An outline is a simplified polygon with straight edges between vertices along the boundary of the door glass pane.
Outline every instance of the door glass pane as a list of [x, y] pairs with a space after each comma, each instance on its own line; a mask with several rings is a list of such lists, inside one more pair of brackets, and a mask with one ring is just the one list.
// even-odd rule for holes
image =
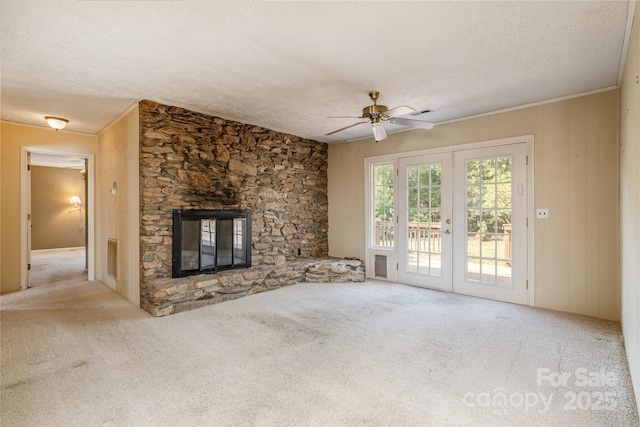
[[442, 169], [441, 167], [437, 167], [435, 168], [431, 168], [431, 185], [436, 186], [440, 186], [441, 184], [441, 175]]
[[481, 265], [480, 264], [481, 272], [481, 282], [486, 283], [496, 283], [496, 262], [494, 259], [482, 258]]
[[488, 258], [492, 259], [492, 260], [496, 258], [496, 243], [495, 235], [484, 235], [486, 240], [483, 242], [482, 249], [482, 257], [486, 259]]
[[478, 184], [480, 181], [480, 173], [479, 162], [471, 161], [473, 162], [467, 162], [467, 183], [470, 184]]
[[481, 213], [482, 221], [482, 226], [481, 230], [485, 235], [483, 240], [487, 241], [490, 237], [485, 234], [489, 233], [494, 233], [496, 229], [496, 213], [495, 209], [488, 208], [486, 209], [482, 209], [482, 215]]
[[430, 235], [430, 244], [431, 242], [430, 252], [433, 254], [437, 254], [441, 253], [441, 233], [439, 228], [431, 228]]
[[430, 264], [429, 253], [427, 252], [420, 252], [419, 255], [419, 274], [424, 275], [429, 275], [429, 268]]
[[408, 191], [408, 208], [410, 209], [414, 209], [418, 207], [419, 206], [419, 202], [418, 189], [416, 188], [409, 188]]
[[429, 188], [420, 188], [419, 191], [419, 206], [422, 208], [427, 208], [431, 205], [429, 205], [430, 197], [430, 193]]
[[[482, 187], [482, 194], [481, 192], [482, 202], [483, 202], [481, 207], [486, 209], [489, 208], [496, 208], [496, 185], [486, 185], [486, 182]], [[501, 186], [505, 186], [502, 183]]]
[[431, 276], [441, 277], [441, 255], [437, 254], [431, 254], [431, 258], [430, 273]]
[[506, 233], [511, 234], [511, 211], [502, 209], [497, 211], [497, 232], [502, 234]]
[[408, 182], [408, 187], [416, 187], [418, 184], [418, 169], [413, 167], [409, 168], [408, 168], [407, 172]]
[[435, 187], [431, 189], [431, 201], [430, 205], [432, 208], [439, 207], [440, 207], [441, 201], [441, 190], [439, 187]]
[[480, 258], [468, 256], [467, 259], [467, 280], [472, 281], [480, 281]]
[[406, 271], [410, 273], [417, 273], [418, 271], [418, 252], [416, 251], [409, 250], [407, 255], [407, 262]]
[[466, 257], [467, 261], [466, 274], [467, 280], [492, 285], [511, 287], [511, 220], [513, 207], [512, 198], [513, 184], [511, 180], [512, 172], [512, 160], [510, 156], [469, 160], [466, 164], [467, 174], [466, 178], [467, 198], [466, 204], [467, 230], [467, 238]]
[[481, 206], [480, 202], [481, 198], [481, 187], [476, 185], [467, 185], [467, 203], [468, 207], [473, 208], [480, 208]]
[[483, 183], [486, 182], [492, 183], [495, 182], [495, 161], [492, 159], [485, 159], [480, 162], [480, 175]]
[[441, 262], [440, 255], [441, 251], [440, 210], [442, 200], [441, 189], [441, 180], [442, 164], [432, 164], [407, 166], [407, 247], [408, 251], [406, 272], [441, 277]]
[[482, 222], [481, 219], [482, 209], [472, 209], [468, 206], [467, 213], [467, 232], [471, 233], [472, 232], [480, 232]]
[[512, 161], [511, 157], [504, 157], [496, 159], [496, 164], [497, 182], [506, 182], [510, 183], [512, 181], [511, 177], [512, 171]]
[[425, 165], [418, 168], [419, 172], [420, 187], [423, 188], [430, 183], [430, 167], [429, 165]]
[[496, 185], [496, 207], [500, 208], [504, 207], [509, 208], [511, 200], [511, 190], [512, 188], [511, 183], [500, 183]]

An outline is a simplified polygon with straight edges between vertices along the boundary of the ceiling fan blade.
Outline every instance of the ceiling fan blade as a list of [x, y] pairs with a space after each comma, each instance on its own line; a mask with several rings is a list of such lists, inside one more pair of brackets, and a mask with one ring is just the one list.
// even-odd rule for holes
[[345, 118], [358, 119], [362, 119], [366, 117], [358, 116], [327, 116], [327, 118]]
[[369, 121], [364, 121], [356, 123], [355, 123], [351, 125], [338, 129], [329, 133], [325, 134], [325, 136], [328, 136], [345, 130], [358, 125], [367, 123]]
[[434, 123], [425, 121], [411, 119], [401, 118], [391, 118], [389, 121], [390, 123], [400, 125], [416, 128], [426, 129], [428, 130], [434, 128]]
[[400, 106], [393, 108], [386, 111], [382, 114], [382, 116], [390, 118], [392, 117], [396, 117], [416, 112], [416, 110], [410, 107], [406, 106]]

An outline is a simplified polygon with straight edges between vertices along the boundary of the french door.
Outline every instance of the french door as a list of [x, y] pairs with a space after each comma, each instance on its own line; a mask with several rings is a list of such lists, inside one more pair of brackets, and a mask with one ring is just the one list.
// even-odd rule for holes
[[398, 159], [398, 282], [523, 304], [528, 302], [527, 277], [527, 195], [526, 142], [485, 148]]
[[445, 153], [398, 159], [399, 183], [398, 219], [399, 229], [398, 241], [399, 255], [398, 280], [403, 283], [450, 291], [452, 290], [452, 170], [452, 153]]

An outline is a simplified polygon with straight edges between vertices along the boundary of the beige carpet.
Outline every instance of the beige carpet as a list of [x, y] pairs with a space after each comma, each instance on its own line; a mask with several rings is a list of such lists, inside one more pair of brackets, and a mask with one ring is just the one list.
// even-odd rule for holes
[[76, 248], [68, 248], [41, 250], [33, 250], [31, 253], [31, 276], [30, 287], [34, 287], [53, 284], [62, 283], [72, 284], [87, 281], [87, 273], [85, 269], [85, 256], [86, 252], [84, 247], [78, 247]]
[[[302, 284], [167, 317], [154, 319], [98, 282], [40, 287], [0, 297], [1, 315], [1, 426], [102, 426], [337, 425], [509, 425], [638, 426], [638, 420], [618, 323], [399, 285], [370, 282], [362, 284]], [[583, 373], [593, 373], [591, 385], [582, 384]], [[563, 373], [570, 375], [565, 384], [552, 382]]]

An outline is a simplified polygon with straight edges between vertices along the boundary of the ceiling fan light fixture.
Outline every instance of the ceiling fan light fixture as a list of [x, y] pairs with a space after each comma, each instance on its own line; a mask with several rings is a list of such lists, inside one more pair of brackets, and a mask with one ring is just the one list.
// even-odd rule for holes
[[[415, 109], [411, 107], [403, 105], [389, 109], [385, 106], [376, 104], [381, 94], [378, 92], [371, 92], [369, 95], [373, 103], [362, 110], [362, 116], [357, 117], [337, 116], [328, 116], [331, 118], [355, 118], [363, 120], [358, 122], [333, 131], [326, 134], [328, 136], [354, 127], [361, 124], [371, 123], [373, 133], [376, 143], [387, 138], [386, 130], [383, 126], [383, 122], [414, 128], [429, 129], [433, 128], [434, 123], [421, 120], [400, 117], [417, 113]], [[423, 110], [420, 114], [425, 112], [428, 110]]]
[[66, 119], [58, 117], [50, 116], [45, 116], [45, 119], [49, 125], [51, 127], [57, 131], [58, 130], [62, 129], [66, 126], [69, 121]]
[[372, 122], [372, 129], [375, 141], [378, 142], [384, 140], [387, 136], [386, 131], [382, 123], [383, 122], [378, 121], [376, 122]]

